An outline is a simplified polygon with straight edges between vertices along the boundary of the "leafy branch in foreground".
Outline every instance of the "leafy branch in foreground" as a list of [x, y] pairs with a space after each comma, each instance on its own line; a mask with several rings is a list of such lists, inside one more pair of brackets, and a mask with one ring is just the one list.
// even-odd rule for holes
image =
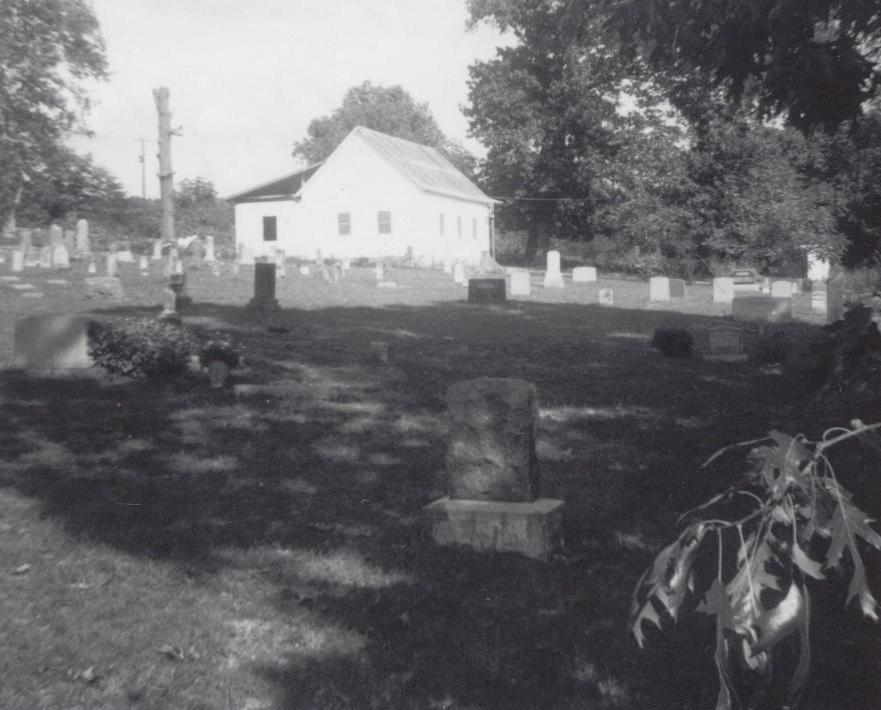
[[[852, 502], [853, 496], [839, 482], [826, 452], [833, 446], [881, 427], [881, 423], [866, 425], [855, 419], [849, 428], [830, 428], [817, 443], [772, 430], [768, 437], [727, 447], [710, 457], [704, 468], [734, 447], [753, 446], [747, 459], [752, 465], [743, 486], [734, 486], [680, 517], [689, 522], [675, 541], [661, 551], [636, 585], [631, 613], [632, 632], [641, 648], [645, 641], [643, 621], [661, 627], [663, 618], [676, 621], [685, 601], [700, 598], [695, 610], [716, 617], [715, 662], [720, 682], [717, 710], [740, 706], [737, 678], [752, 672], [756, 700], [771, 682], [773, 660], [782, 642], [797, 639], [797, 661], [788, 680], [786, 707], [796, 707], [804, 691], [810, 670], [810, 596], [808, 580], [831, 582], [849, 577], [845, 606], [856, 602], [865, 617], [879, 621], [879, 606], [868, 585], [859, 545], [865, 543], [881, 551], [881, 536], [869, 526], [869, 517]], [[710, 515], [724, 505], [739, 512], [731, 516]], [[709, 573], [699, 562], [710, 561]]]

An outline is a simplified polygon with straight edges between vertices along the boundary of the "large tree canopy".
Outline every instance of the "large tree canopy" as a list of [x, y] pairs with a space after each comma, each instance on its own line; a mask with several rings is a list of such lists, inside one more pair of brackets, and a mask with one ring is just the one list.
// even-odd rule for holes
[[0, 0], [0, 166], [0, 215], [6, 214], [13, 204], [15, 195], [29, 172], [39, 170], [56, 150], [63, 137], [78, 126], [81, 112], [89, 106], [82, 85], [84, 79], [105, 77], [106, 70], [104, 47], [97, 20], [85, 0]]
[[585, 0], [567, 3], [585, 13], [593, 13], [598, 6], [611, 14], [608, 24], [625, 51], [686, 85], [695, 70], [726, 90], [733, 99], [752, 98], [761, 118], [784, 115], [790, 124], [804, 131], [820, 127], [831, 131], [844, 121], [860, 115], [863, 102], [875, 95], [881, 76], [878, 65], [881, 36], [881, 9], [875, 0], [743, 0]]
[[470, 69], [468, 117], [472, 134], [488, 148], [482, 176], [491, 194], [509, 199], [508, 207], [499, 213], [502, 220], [525, 222], [529, 230], [528, 258], [546, 249], [550, 232], [556, 227], [582, 236], [598, 196], [592, 186], [597, 176], [603, 174], [619, 149], [629, 121], [617, 111], [618, 92], [627, 77], [614, 49], [592, 41], [599, 31], [600, 19], [573, 12], [561, 3], [539, 3], [516, 0], [481, 0], [470, 3], [472, 24], [487, 20], [516, 35], [516, 45], [499, 49], [492, 60], [475, 63]]

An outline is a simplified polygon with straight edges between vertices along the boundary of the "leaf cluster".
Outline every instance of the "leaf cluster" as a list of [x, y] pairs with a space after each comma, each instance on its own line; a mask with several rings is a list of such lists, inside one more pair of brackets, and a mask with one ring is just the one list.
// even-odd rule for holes
[[[760, 444], [749, 452], [750, 469], [743, 484], [725, 491], [682, 517], [689, 521], [675, 541], [661, 551], [639, 581], [633, 596], [631, 628], [640, 647], [645, 643], [645, 624], [661, 627], [664, 619], [677, 620], [686, 601], [699, 600], [696, 610], [714, 617], [716, 628], [715, 660], [720, 686], [717, 709], [734, 707], [739, 694], [733, 671], [739, 662], [760, 676], [770, 676], [774, 654], [783, 641], [798, 637], [799, 657], [787, 689], [789, 706], [796, 705], [802, 694], [810, 671], [810, 584], [848, 582], [845, 605], [856, 603], [864, 616], [878, 622], [879, 606], [868, 584], [861, 545], [881, 550], [881, 536], [870, 526], [868, 517], [853, 501], [853, 496], [841, 485], [826, 454], [828, 448], [881, 426], [854, 421], [851, 429], [832, 429], [818, 443], [774, 431], [765, 439], [734, 446]], [[736, 500], [750, 503], [746, 512], [733, 519], [710, 513]], [[709, 585], [700, 573], [697, 561], [709, 559], [715, 569]], [[733, 447], [727, 447], [712, 457], [707, 465]]]

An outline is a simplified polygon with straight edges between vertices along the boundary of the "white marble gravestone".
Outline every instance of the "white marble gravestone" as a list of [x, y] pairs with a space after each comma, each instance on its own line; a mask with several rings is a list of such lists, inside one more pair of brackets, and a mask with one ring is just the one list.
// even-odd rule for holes
[[509, 276], [509, 292], [511, 297], [522, 296], [531, 296], [531, 280], [530, 273], [525, 270], [511, 272]]
[[560, 252], [556, 250], [551, 250], [547, 252], [546, 263], [546, 270], [543, 283], [544, 288], [563, 288], [564, 284], [563, 277], [560, 268]]
[[597, 282], [597, 271], [595, 267], [589, 266], [573, 267], [572, 274], [572, 281], [575, 283]]
[[649, 284], [649, 299], [653, 302], [667, 302], [671, 300], [670, 289], [670, 278], [661, 276], [650, 277]]

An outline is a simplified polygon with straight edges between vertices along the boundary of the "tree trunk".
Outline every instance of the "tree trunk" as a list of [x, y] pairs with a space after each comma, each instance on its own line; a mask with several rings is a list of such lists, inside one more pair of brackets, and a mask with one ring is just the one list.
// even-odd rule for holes
[[15, 196], [11, 205], [2, 230], [2, 236], [6, 238], [14, 238], [17, 226], [16, 217], [16, 213], [22, 197], [23, 185], [20, 183], [16, 191]]
[[525, 256], [527, 263], [532, 263], [539, 255], [543, 258], [546, 254], [549, 248], [551, 232], [551, 222], [549, 216], [541, 213], [532, 214], [529, 220], [527, 242], [525, 252]]

